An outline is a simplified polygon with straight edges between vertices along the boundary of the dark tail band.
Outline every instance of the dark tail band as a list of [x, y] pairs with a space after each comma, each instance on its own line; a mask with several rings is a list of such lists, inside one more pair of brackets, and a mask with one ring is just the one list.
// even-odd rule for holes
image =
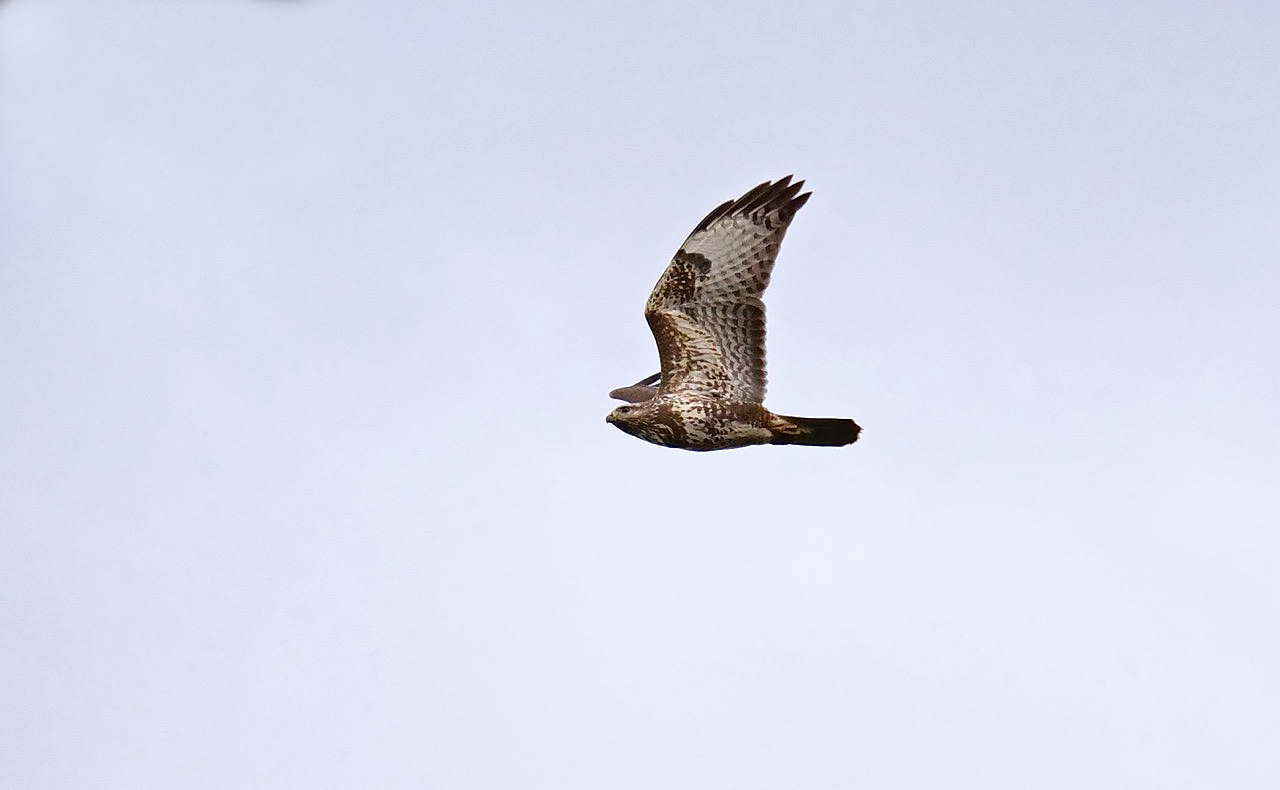
[[861, 429], [853, 420], [836, 418], [802, 418], [778, 415], [782, 419], [795, 425], [800, 429], [798, 433], [775, 433], [770, 443], [778, 445], [798, 445], [838, 447], [850, 444], [856, 441]]

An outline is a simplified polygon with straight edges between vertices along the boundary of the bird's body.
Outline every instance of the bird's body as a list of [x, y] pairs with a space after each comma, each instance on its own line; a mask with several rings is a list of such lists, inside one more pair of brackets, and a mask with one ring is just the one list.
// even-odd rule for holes
[[724, 203], [705, 218], [682, 245], [650, 295], [644, 312], [660, 351], [661, 372], [609, 395], [630, 402], [612, 411], [606, 420], [625, 432], [662, 446], [701, 451], [735, 448], [757, 444], [800, 444], [839, 447], [856, 441], [860, 429], [852, 420], [829, 418], [798, 418], [775, 415], [762, 405], [766, 388], [765, 311], [762, 299], [782, 240], [796, 211], [807, 201], [810, 193], [798, 194], [803, 182], [791, 184], [790, 177], [760, 185], [737, 200]]

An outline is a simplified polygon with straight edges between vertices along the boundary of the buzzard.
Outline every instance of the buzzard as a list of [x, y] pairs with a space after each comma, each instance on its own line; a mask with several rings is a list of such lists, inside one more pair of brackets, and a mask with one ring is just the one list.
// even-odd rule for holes
[[644, 313], [658, 346], [661, 372], [610, 393], [611, 397], [629, 402], [613, 410], [606, 419], [624, 432], [662, 446], [698, 451], [720, 450], [759, 444], [789, 444], [819, 446], [845, 446], [857, 440], [861, 428], [851, 419], [790, 417], [773, 414], [762, 405], [766, 388], [765, 307], [761, 297], [768, 284], [782, 240], [793, 217], [812, 193], [799, 194], [803, 181], [792, 183], [790, 175], [776, 182], [766, 182], [716, 208], [699, 223], [680, 248], [649, 296]]

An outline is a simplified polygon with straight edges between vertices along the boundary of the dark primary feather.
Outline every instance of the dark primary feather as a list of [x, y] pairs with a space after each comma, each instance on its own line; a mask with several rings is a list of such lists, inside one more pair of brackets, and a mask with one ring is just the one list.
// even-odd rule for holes
[[738, 199], [725, 202], [713, 210], [697, 224], [691, 236], [706, 229], [714, 222], [726, 216], [738, 213], [747, 213], [767, 203], [776, 204], [779, 209], [788, 201], [793, 201], [789, 209], [792, 217], [809, 198], [812, 193], [806, 193], [796, 198], [797, 194], [804, 184], [803, 180], [790, 185], [791, 174], [775, 182], [765, 182], [750, 190]]

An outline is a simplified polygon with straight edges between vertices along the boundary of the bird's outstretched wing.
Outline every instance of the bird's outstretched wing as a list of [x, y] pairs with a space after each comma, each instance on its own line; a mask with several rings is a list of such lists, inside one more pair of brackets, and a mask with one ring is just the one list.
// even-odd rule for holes
[[660, 372], [645, 378], [633, 385], [614, 389], [609, 394], [610, 398], [621, 400], [631, 403], [638, 403], [649, 400], [656, 395], [658, 388], [658, 382], [661, 376]]
[[657, 342], [661, 364], [662, 392], [682, 391], [758, 403], [763, 401], [766, 389], [765, 307], [761, 297], [768, 285], [781, 242], [796, 212], [808, 200], [810, 193], [799, 194], [803, 181], [792, 184], [791, 175], [776, 182], [765, 182], [738, 198], [720, 205], [703, 219], [681, 246], [649, 297], [644, 313]]

